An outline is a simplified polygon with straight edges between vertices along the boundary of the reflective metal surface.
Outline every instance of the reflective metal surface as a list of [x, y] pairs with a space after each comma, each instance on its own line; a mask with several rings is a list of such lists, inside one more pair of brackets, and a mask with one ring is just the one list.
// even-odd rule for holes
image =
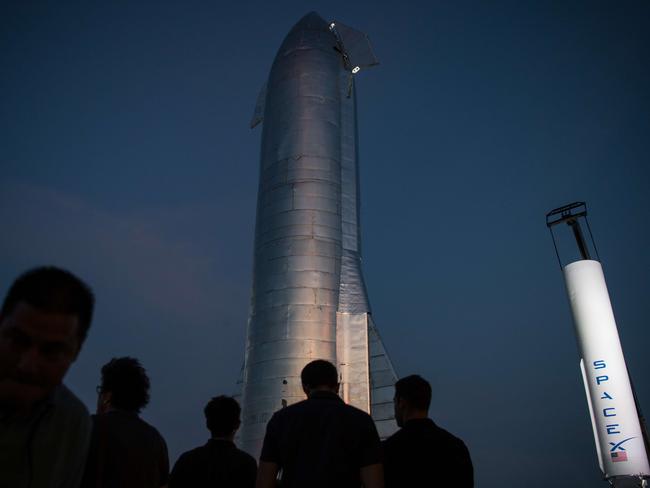
[[300, 372], [307, 363], [315, 359], [325, 359], [335, 364], [341, 375], [341, 396], [346, 402], [373, 414], [381, 434], [387, 435], [396, 429], [392, 415], [392, 397], [395, 374], [372, 321], [361, 266], [359, 210], [359, 179], [356, 118], [356, 103], [352, 71], [376, 63], [364, 35], [344, 26], [340, 29], [345, 38], [315, 13], [310, 13], [298, 22], [289, 33], [278, 51], [267, 82], [258, 99], [251, 126], [263, 123], [251, 306], [242, 383], [242, 423], [239, 440], [243, 449], [258, 456], [267, 421], [276, 410], [305, 398], [301, 385]]

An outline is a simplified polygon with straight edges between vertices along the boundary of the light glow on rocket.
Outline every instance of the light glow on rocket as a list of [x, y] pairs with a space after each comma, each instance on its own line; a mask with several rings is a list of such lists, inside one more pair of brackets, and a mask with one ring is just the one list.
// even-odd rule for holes
[[371, 413], [382, 438], [395, 431], [392, 398], [396, 375], [374, 325], [361, 268], [359, 185], [356, 97], [353, 73], [377, 63], [365, 35], [338, 22], [327, 22], [313, 12], [304, 17], [292, 28], [279, 49], [267, 81], [258, 98], [251, 126], [263, 124], [254, 255], [253, 283], [242, 384], [242, 425], [239, 438], [243, 449], [254, 455], [259, 454], [267, 422], [275, 411], [305, 398], [300, 379], [301, 369], [313, 359], [325, 359], [336, 365], [340, 375], [340, 394], [346, 402]]
[[[560, 224], [567, 224], [574, 236], [579, 254], [579, 258], [562, 267], [580, 352], [580, 364], [593, 430], [599, 465], [605, 477], [614, 486], [645, 486], [650, 475], [646, 443], [624, 357], [601, 264], [598, 260], [592, 259], [592, 252], [583, 234], [581, 222], [588, 226], [586, 205], [580, 201], [554, 210], [547, 214], [547, 222], [557, 251], [557, 245], [553, 230]], [[598, 255], [592, 239], [593, 254]], [[562, 261], [558, 252], [558, 258], [562, 266]]]

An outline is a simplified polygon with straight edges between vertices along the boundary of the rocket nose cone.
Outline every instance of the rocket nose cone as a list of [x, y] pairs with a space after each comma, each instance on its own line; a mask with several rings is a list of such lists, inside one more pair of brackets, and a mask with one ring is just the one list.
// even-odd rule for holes
[[312, 11], [303, 16], [292, 28], [286, 36], [276, 56], [276, 60], [284, 58], [287, 54], [297, 50], [309, 51], [310, 50], [317, 50], [326, 51], [331, 54], [336, 52], [331, 48], [336, 45], [336, 38], [329, 28], [329, 23], [327, 22], [315, 12]]
[[295, 25], [292, 30], [304, 30], [321, 29], [329, 24], [318, 14], [314, 11], [308, 13], [299, 20]]

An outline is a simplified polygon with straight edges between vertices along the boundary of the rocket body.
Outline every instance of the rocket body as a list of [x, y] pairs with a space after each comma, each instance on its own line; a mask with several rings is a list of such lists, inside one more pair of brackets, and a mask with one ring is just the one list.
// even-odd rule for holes
[[299, 21], [289, 33], [279, 49], [258, 105], [258, 119], [263, 121], [254, 257], [253, 284], [242, 384], [242, 426], [239, 439], [243, 449], [254, 455], [259, 455], [267, 421], [275, 411], [305, 398], [300, 379], [301, 368], [314, 359], [325, 359], [336, 365], [341, 375], [341, 396], [347, 402], [374, 415], [380, 433], [389, 434], [394, 428], [391, 399], [395, 374], [374, 327], [361, 270], [356, 112], [354, 80], [345, 62], [339, 41], [327, 22], [312, 12]]
[[[626, 477], [650, 476], [650, 469], [639, 418], [601, 265], [597, 260], [579, 260], [564, 266], [564, 275], [581, 356], [581, 368], [587, 396], [600, 466], [606, 478], [615, 480]], [[615, 486], [622, 485], [615, 481]]]

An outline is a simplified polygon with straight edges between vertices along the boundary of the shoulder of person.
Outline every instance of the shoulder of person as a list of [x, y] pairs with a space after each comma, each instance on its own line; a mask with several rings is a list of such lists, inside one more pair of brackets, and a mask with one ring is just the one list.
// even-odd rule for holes
[[84, 403], [69, 389], [63, 384], [61, 384], [55, 388], [52, 397], [52, 402], [55, 407], [72, 415], [77, 415], [85, 417], [89, 417], [89, 413]]
[[151, 424], [143, 419], [139, 415], [135, 417], [140, 424], [145, 430], [149, 432], [151, 436], [157, 440], [164, 448], [166, 451], [167, 447], [166, 442], [164, 438], [156, 427]]
[[308, 405], [307, 400], [302, 400], [292, 404], [280, 409], [273, 413], [270, 420], [276, 419], [276, 421], [284, 418], [289, 417], [297, 412], [303, 411]]
[[405, 434], [403, 429], [401, 428], [395, 432], [391, 435], [382, 441], [382, 446], [384, 449], [388, 449], [392, 448], [399, 443], [402, 438]]
[[369, 422], [374, 424], [372, 417], [366, 412], [354, 406], [347, 404], [341, 404], [341, 406], [352, 419], [353, 417], [356, 421], [368, 423]]
[[445, 429], [440, 427], [436, 425], [439, 434], [445, 441], [447, 443], [451, 446], [455, 447], [460, 450], [468, 450], [463, 440]]
[[41, 421], [43, 428], [39, 430], [39, 436], [44, 445], [51, 443], [58, 448], [59, 465], [76, 473], [74, 466], [79, 467], [79, 463], [83, 463], [90, 442], [92, 429], [92, 422], [86, 406], [65, 386], [61, 383], [50, 396], [48, 408]]
[[69, 425], [76, 425], [80, 428], [90, 431], [91, 427], [91, 422], [88, 410], [83, 402], [71, 391], [65, 385], [61, 384], [54, 391], [51, 398], [52, 414], [57, 420]]
[[150, 424], [147, 425], [152, 429], [152, 432], [165, 447], [166, 449], [166, 442], [164, 438], [157, 428]]
[[350, 414], [348, 415], [354, 415], [360, 417], [368, 416], [370, 415], [366, 412], [352, 405], [345, 403], [341, 402], [337, 404], [348, 413]]
[[182, 459], [186, 460], [200, 455], [209, 453], [209, 448], [205, 445], [201, 445], [189, 450], [184, 452], [179, 456], [178, 461]]
[[199, 446], [189, 450], [182, 453], [178, 458], [174, 464], [174, 468], [176, 469], [180, 466], [188, 465], [189, 464], [193, 464], [197, 459], [205, 456], [205, 446]]
[[255, 465], [256, 468], [257, 466], [257, 462], [254, 457], [245, 451], [242, 450], [236, 447], [236, 451], [241, 458], [245, 463]]

